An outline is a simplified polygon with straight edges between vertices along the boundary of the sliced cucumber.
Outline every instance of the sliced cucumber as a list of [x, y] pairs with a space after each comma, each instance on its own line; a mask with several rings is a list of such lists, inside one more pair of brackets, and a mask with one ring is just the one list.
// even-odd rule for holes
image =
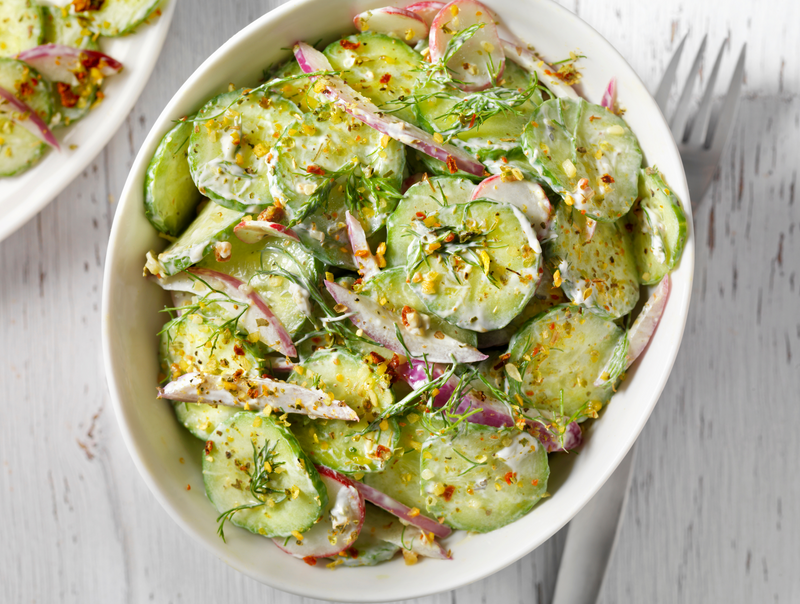
[[420, 468], [422, 443], [431, 435], [419, 422], [419, 417], [413, 413], [397, 419], [400, 429], [399, 439], [396, 453], [382, 472], [368, 474], [364, 476], [363, 482], [385, 493], [409, 507], [425, 510], [425, 497], [421, 492]]
[[341, 556], [336, 559], [337, 563], [347, 567], [372, 566], [391, 559], [400, 551], [400, 546], [379, 539], [383, 532], [382, 527], [391, 522], [398, 522], [397, 518], [367, 502], [364, 523], [358, 538], [354, 544], [344, 552], [347, 556]]
[[[227, 331], [220, 331], [223, 320], [194, 312], [183, 320], [167, 325], [161, 335], [160, 350], [161, 371], [172, 381], [183, 374], [196, 371], [218, 375], [235, 373], [241, 371], [244, 376], [258, 376], [263, 362], [254, 344]], [[173, 404], [179, 422], [195, 436], [203, 440], [221, 423], [238, 413], [241, 409], [219, 405], [177, 402]]]
[[177, 237], [183, 232], [196, 215], [196, 209], [202, 197], [191, 177], [188, 161], [189, 140], [194, 125], [189, 121], [179, 123], [164, 136], [148, 166], [145, 176], [145, 193], [144, 197], [145, 213], [148, 219], [157, 230], [168, 235]]
[[130, 33], [156, 10], [162, 0], [105, 0], [99, 10], [90, 10], [78, 13], [87, 20], [87, 27], [97, 34], [108, 37], [122, 36]]
[[87, 50], [99, 50], [99, 45], [92, 33], [85, 28], [80, 18], [73, 13], [63, 11], [57, 7], [49, 7], [42, 7], [44, 30], [42, 44], [52, 43]]
[[312, 283], [317, 281], [317, 265], [315, 259], [301, 244], [285, 238], [269, 237], [255, 244], [246, 244], [234, 237], [230, 241], [231, 245], [230, 258], [224, 261], [218, 261], [214, 255], [207, 256], [197, 265], [233, 276], [251, 286], [271, 309], [291, 335], [297, 334], [306, 321], [307, 315], [296, 285], [288, 279], [279, 275], [265, 274], [265, 271], [285, 270], [292, 274], [304, 276]]
[[246, 95], [244, 89], [224, 93], [212, 99], [197, 114], [190, 140], [189, 164], [192, 177], [199, 190], [222, 205], [234, 210], [253, 211], [272, 202], [268, 178], [268, 163], [273, 156], [271, 150], [281, 135], [302, 113], [294, 103], [277, 96], [255, 91]]
[[[422, 166], [422, 171], [438, 177], [455, 177], [470, 180], [477, 183], [481, 181], [483, 177], [474, 175], [458, 169], [452, 171], [445, 162], [422, 153], [414, 151], [413, 155], [415, 155], [417, 160]], [[465, 146], [454, 141], [453, 144], [456, 146]]]
[[199, 262], [212, 251], [216, 243], [230, 239], [234, 228], [242, 219], [244, 212], [231, 210], [209, 201], [202, 208], [199, 213], [177, 240], [158, 256], [159, 261], [165, 269], [167, 275], [173, 275]]
[[33, 0], [0, 0], [0, 57], [13, 57], [25, 50], [36, 47], [41, 43], [44, 32], [42, 10]]
[[685, 215], [677, 198], [668, 187], [657, 168], [646, 168], [641, 172], [639, 190], [640, 200], [628, 216], [627, 227], [633, 231], [633, 250], [641, 282], [645, 284], [656, 284], [677, 265], [682, 254], [687, 235], [687, 223]]
[[483, 532], [491, 531], [511, 523], [529, 512], [546, 492], [549, 470], [547, 454], [536, 438], [525, 432], [497, 429], [468, 423], [467, 429], [454, 439], [434, 435], [423, 444], [421, 471], [423, 491], [426, 495], [428, 512], [454, 528]]
[[427, 309], [424, 303], [407, 282], [406, 271], [401, 267], [382, 270], [361, 285], [359, 292], [377, 301], [388, 310], [401, 314], [404, 307], [408, 306], [419, 313], [424, 313], [421, 327], [429, 331], [440, 331], [472, 347], [477, 346], [477, 337], [474, 331], [462, 329], [445, 321], [434, 315], [427, 314]]
[[545, 256], [555, 279], [572, 302], [586, 307], [598, 314], [611, 318], [618, 318], [630, 313], [639, 298], [640, 290], [636, 265], [630, 237], [621, 222], [613, 223], [598, 222], [591, 240], [587, 241], [586, 218], [562, 202], [556, 210], [551, 232], [556, 236], [545, 244]]
[[413, 221], [421, 216], [438, 211], [443, 206], [466, 202], [470, 199], [475, 187], [469, 180], [453, 177], [436, 177], [416, 183], [407, 190], [397, 207], [387, 221], [387, 233], [386, 240], [387, 250], [386, 257], [387, 265], [391, 267], [400, 266], [406, 267], [408, 250], [413, 240], [413, 236], [407, 228]]
[[[590, 104], [583, 100], [552, 99], [541, 104], [522, 134], [523, 148], [531, 163], [553, 191], [564, 197], [577, 197], [575, 203], [593, 219], [613, 222], [627, 213], [638, 196], [638, 175], [642, 160], [642, 153], [636, 138], [623, 119], [598, 105]], [[588, 199], [578, 193], [580, 180], [585, 178], [594, 194]]]
[[522, 378], [522, 383], [509, 379], [512, 392], [517, 393], [533, 408], [561, 416], [584, 418], [599, 410], [610, 398], [613, 392], [610, 384], [595, 388], [594, 381], [603, 369], [624, 331], [613, 322], [574, 306], [561, 306], [532, 320], [513, 337], [509, 345], [510, 362], [516, 366]]
[[[423, 57], [401, 40], [384, 34], [370, 33], [363, 33], [345, 37], [330, 44], [324, 52], [335, 70], [343, 70], [342, 77], [349, 85], [380, 107], [385, 107], [390, 110], [400, 108], [391, 102], [401, 98], [410, 97], [422, 73]], [[405, 121], [415, 122], [415, 112], [408, 106], [392, 113]]]
[[375, 472], [383, 469], [396, 448], [399, 430], [395, 418], [390, 418], [375, 431], [362, 434], [379, 412], [395, 402], [389, 384], [388, 375], [378, 375], [375, 367], [344, 351], [324, 350], [314, 354], [302, 363], [303, 374], [293, 372], [287, 380], [302, 385], [316, 385], [356, 411], [361, 419], [357, 422], [348, 422], [341, 420], [313, 420], [303, 417], [292, 424], [292, 429], [304, 449], [315, 462], [345, 473]]
[[[299, 78], [270, 89], [278, 93], [286, 99], [294, 103], [304, 112], [310, 112], [328, 102], [313, 90], [310, 78]], [[276, 80], [305, 74], [293, 56], [292, 59], [278, 69], [271, 79]]]
[[427, 214], [427, 218], [414, 220], [404, 229], [412, 238], [412, 245], [408, 247], [406, 272], [411, 281], [410, 286], [424, 303], [428, 311], [464, 329], [483, 332], [502, 328], [521, 312], [533, 295], [540, 278], [541, 252], [538, 241], [526, 217], [515, 207], [483, 199], [445, 206]]
[[[53, 109], [50, 84], [36, 71], [24, 63], [14, 59], [0, 58], [0, 87], [14, 94], [34, 110], [45, 123], [49, 123]], [[18, 174], [28, 169], [38, 161], [47, 149], [47, 145], [33, 134], [11, 120], [0, 115], [0, 177]], [[0, 4], [0, 15], [6, 14]]]
[[[300, 222], [295, 229], [304, 243], [326, 264], [353, 269], [354, 265], [344, 216], [348, 209], [358, 218], [367, 234], [372, 234], [383, 226], [388, 215], [394, 210], [396, 199], [389, 195], [375, 195], [365, 188], [364, 179], [378, 184], [382, 181], [391, 188], [399, 189], [405, 165], [405, 152], [402, 144], [380, 133], [338, 109], [327, 106], [317, 116], [308, 114], [291, 126], [277, 147], [277, 155], [270, 172], [273, 196], [287, 206], [289, 217], [293, 222]], [[353, 199], [354, 188], [360, 200]]]
[[[218, 426], [207, 441], [203, 462], [203, 477], [208, 498], [221, 514], [230, 513], [229, 519], [235, 525], [267, 537], [289, 536], [295, 531], [302, 532], [311, 528], [319, 518], [328, 501], [327, 490], [318, 473], [290, 431], [271, 417], [244, 411]], [[264, 455], [272, 450], [272, 456]], [[256, 489], [257, 497], [251, 491]]]

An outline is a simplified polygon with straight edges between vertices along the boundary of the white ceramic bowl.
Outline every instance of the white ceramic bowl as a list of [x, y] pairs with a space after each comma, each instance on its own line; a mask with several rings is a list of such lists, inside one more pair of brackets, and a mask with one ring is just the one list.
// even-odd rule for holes
[[[426, 560], [408, 568], [401, 558], [375, 567], [329, 570], [322, 564], [312, 567], [279, 551], [269, 541], [240, 529], [229, 528], [227, 545], [217, 536], [216, 512], [205, 497], [201, 480], [201, 444], [178, 424], [169, 405], [154, 398], [158, 370], [156, 334], [165, 319], [158, 311], [167, 300], [157, 286], [141, 278], [145, 252], [165, 245], [145, 219], [142, 201], [143, 178], [148, 161], [172, 120], [196, 111], [207, 99], [227, 88], [229, 81], [243, 86], [257, 81], [264, 67], [289, 55], [283, 50], [297, 40], [329, 39], [351, 30], [354, 13], [386, 4], [380, 0], [295, 0], [263, 16], [229, 40], [192, 75], [161, 114], [138, 154], [119, 203], [109, 245], [103, 295], [103, 340], [108, 380], [121, 431], [138, 469], [155, 496], [180, 526], [227, 564], [268, 585], [304, 596], [358, 602], [403, 600], [459, 587], [489, 575], [521, 558], [549, 538], [576, 514], [609, 477], [642, 430], [668, 378], [681, 341], [692, 287], [694, 247], [689, 214], [690, 235], [680, 268], [672, 274], [673, 290], [654, 340], [600, 420], [593, 423], [580, 456], [559, 455], [553, 461], [549, 490], [552, 494], [521, 520], [486, 535], [454, 534], [445, 544], [453, 550], [453, 562]], [[531, 43], [546, 57], [561, 58], [577, 48], [589, 58], [583, 60], [583, 90], [588, 98], [598, 103], [611, 76], [617, 77], [620, 103], [628, 109], [625, 118], [638, 137], [649, 165], [657, 164], [690, 214], [689, 197], [679, 154], [660, 111], [635, 73], [607, 41], [574, 15], [549, 0], [492, 0], [490, 4], [518, 36]]]

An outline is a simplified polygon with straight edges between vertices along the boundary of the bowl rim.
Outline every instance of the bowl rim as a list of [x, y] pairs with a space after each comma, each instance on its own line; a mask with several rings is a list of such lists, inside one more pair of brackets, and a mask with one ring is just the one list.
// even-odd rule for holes
[[[332, 598], [363, 602], [387, 601], [421, 597], [460, 587], [481, 580], [515, 562], [549, 539], [581, 510], [605, 483], [636, 441], [665, 387], [679, 350], [688, 317], [694, 273], [694, 237], [691, 206], [686, 180], [677, 146], [671, 137], [669, 154], [678, 158], [679, 174], [670, 172], [670, 181], [674, 190], [680, 192], [689, 225], [681, 267], [688, 267], [687, 283], [681, 298], [676, 298], [674, 290], [671, 296], [679, 304], [680, 328], [676, 343], [666, 356], [661, 357], [661, 370], [642, 419], [630, 434], [630, 438], [615, 454], [583, 492], [584, 497], [568, 505], [560, 523], [555, 523], [547, 529], [542, 539], [516, 548], [500, 560], [494, 560], [481, 571], [431, 587], [407, 585], [403, 593], [390, 592], [387, 596], [352, 591], [344, 595], [324, 591], [310, 582], [299, 585], [278, 577], [267, 577], [248, 568], [237, 567], [233, 559], [220, 552], [218, 547], [199, 534], [156, 479], [157, 470], [146, 458], [143, 447], [132, 430], [119, 378], [126, 369], [116, 363], [113, 354], [115, 345], [110, 324], [110, 307], [115, 278], [114, 268], [126, 252], [115, 245], [123, 228], [119, 219], [124, 207], [135, 201], [134, 187], [145, 170], [153, 149], [171, 123], [169, 118], [194, 86], [207, 73], [211, 71], [242, 41], [271, 23], [308, 6], [316, 5], [325, 0], [291, 0], [260, 17], [236, 33], [202, 63], [178, 90], [158, 117], [140, 148], [128, 176], [117, 207], [107, 250], [102, 296], [102, 334], [103, 356], [112, 403], [124, 441], [137, 469], [155, 498], [178, 525], [222, 561], [258, 581], [287, 592], [303, 596], [324, 599]], [[570, 26], [593, 36], [604, 52], [612, 54], [630, 70], [625, 80], [637, 84], [646, 91], [640, 78], [610, 42], [580, 18], [552, 0], [524, 0], [532, 5], [538, 2], [570, 21]], [[647, 93], [654, 119], [660, 120], [658, 125], [669, 130], [667, 123], [651, 96]], [[387, 4], [365, 0], [378, 6]]]

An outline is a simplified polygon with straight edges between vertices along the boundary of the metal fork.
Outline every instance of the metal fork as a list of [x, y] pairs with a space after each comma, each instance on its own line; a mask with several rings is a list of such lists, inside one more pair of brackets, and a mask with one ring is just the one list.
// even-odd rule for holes
[[[603, 487], [570, 523], [553, 598], [553, 604], [595, 604], [600, 591], [607, 566], [613, 554], [628, 499], [636, 446], [634, 445]], [[707, 41], [706, 35], [695, 58], [669, 124], [679, 148], [688, 184], [690, 196], [694, 203], [699, 203], [709, 188], [722, 153], [732, 132], [744, 75], [746, 44], [742, 47], [727, 93], [720, 107], [714, 110], [713, 94], [723, 53], [728, 41], [723, 43], [718, 53], [698, 108], [692, 119], [689, 118], [695, 81], [700, 71]], [[663, 114], [667, 115], [667, 105], [685, 43], [684, 36], [669, 64], [654, 97]]]

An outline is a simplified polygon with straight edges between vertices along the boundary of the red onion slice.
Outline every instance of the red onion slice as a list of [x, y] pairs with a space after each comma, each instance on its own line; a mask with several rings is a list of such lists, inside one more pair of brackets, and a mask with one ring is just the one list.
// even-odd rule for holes
[[267, 221], [257, 220], [244, 221], [244, 220], [234, 227], [234, 233], [237, 238], [243, 242], [249, 244], [253, 244], [267, 237], [279, 237], [299, 242], [299, 238], [293, 230], [283, 225]]
[[616, 78], [612, 78], [609, 83], [607, 88], [601, 100], [600, 105], [612, 111], [613, 113], [616, 103], [616, 96], [617, 92], [616, 87]]
[[325, 286], [336, 302], [348, 308], [353, 314], [349, 319], [370, 338], [380, 345], [400, 355], [404, 356], [405, 352], [398, 339], [395, 330], [397, 326], [409, 351], [413, 356], [420, 357], [425, 354], [430, 361], [448, 363], [454, 358], [457, 362], [471, 363], [483, 360], [488, 357], [476, 349], [440, 332], [428, 331], [424, 336], [413, 333], [403, 326], [400, 316], [382, 307], [376, 302], [365, 296], [357, 294], [331, 281], [325, 281]]
[[17, 58], [33, 67], [51, 81], [67, 83], [74, 86], [79, 84], [74, 72], [86, 65], [96, 67], [104, 77], [116, 74], [124, 68], [120, 62], [105, 54], [94, 50], [83, 50], [59, 44], [45, 44], [24, 51], [18, 54]]
[[214, 288], [224, 293], [232, 299], [250, 305], [240, 320], [240, 324], [249, 333], [258, 333], [262, 342], [286, 356], [297, 357], [297, 351], [287, 330], [263, 300], [249, 285], [234, 277], [211, 269], [193, 267], [174, 276], [156, 280], [162, 288], [169, 291], [183, 291], [205, 296], [210, 291], [201, 281], [191, 278], [190, 273], [201, 278]]
[[361, 32], [372, 32], [396, 36], [408, 44], [413, 45], [427, 37], [428, 33], [428, 25], [422, 17], [415, 12], [405, 9], [393, 7], [385, 7], [362, 12], [354, 17], [354, 26]]
[[537, 76], [540, 83], [544, 84], [556, 97], [563, 98], [568, 98], [576, 100], [580, 98], [573, 88], [551, 75], [555, 71], [531, 51], [522, 45], [518, 43], [502, 40], [502, 45], [506, 57], [514, 62], [524, 69]]
[[302, 535], [302, 539], [290, 538], [276, 538], [272, 541], [283, 551], [301, 559], [335, 556], [350, 547], [356, 541], [363, 525], [366, 509], [363, 497], [352, 480], [328, 467], [316, 466], [322, 480], [328, 491], [329, 503], [321, 519]]
[[367, 241], [366, 235], [360, 222], [347, 211], [346, 214], [346, 220], [349, 238], [355, 262], [359, 272], [366, 280], [381, 271], [378, 265], [378, 263], [371, 251]]
[[420, 1], [405, 7], [405, 10], [415, 13], [421, 17], [428, 27], [430, 27], [436, 15], [445, 5], [445, 3], [437, 1]]
[[442, 8], [433, 20], [430, 29], [429, 40], [430, 56], [433, 61], [439, 61], [445, 54], [448, 43], [456, 34], [474, 25], [482, 26], [453, 55], [446, 66], [455, 79], [465, 83], [459, 87], [466, 91], [478, 91], [491, 87], [502, 76], [505, 65], [505, 56], [492, 15], [486, 6], [475, 0], [454, 0]]
[[[43, 142], [60, 151], [59, 143], [45, 123], [33, 109], [10, 92], [0, 86], [0, 97], [5, 103], [0, 100], [0, 114], [30, 132]], [[6, 106], [6, 103], [11, 106]]]
[[[382, 113], [374, 104], [353, 89], [337, 76], [315, 76], [325, 85], [319, 90], [325, 97], [338, 104], [349, 114], [376, 130], [404, 144], [446, 163], [454, 173], [457, 168], [474, 175], [483, 176], [484, 172], [483, 164], [466, 152], [447, 143], [437, 143], [433, 136], [417, 127], [391, 115]], [[317, 71], [331, 71], [332, 67], [324, 55], [305, 43], [299, 41], [294, 48], [294, 53], [299, 65], [305, 74]]]
[[336, 419], [348, 421], [359, 421], [357, 413], [341, 401], [333, 400], [324, 392], [315, 388], [305, 388], [294, 384], [262, 377], [238, 378], [200, 373], [186, 373], [158, 390], [158, 398], [183, 402], [217, 404], [249, 410], [261, 410], [270, 407], [281, 412], [305, 415], [311, 418]]
[[360, 482], [356, 482], [355, 486], [361, 493], [364, 499], [368, 501], [401, 519], [406, 523], [417, 527], [426, 532], [432, 533], [438, 537], [443, 538], [447, 537], [452, 533], [452, 529], [434, 520], [423, 515], [416, 509], [417, 515], [411, 515], [412, 509], [379, 490]]

